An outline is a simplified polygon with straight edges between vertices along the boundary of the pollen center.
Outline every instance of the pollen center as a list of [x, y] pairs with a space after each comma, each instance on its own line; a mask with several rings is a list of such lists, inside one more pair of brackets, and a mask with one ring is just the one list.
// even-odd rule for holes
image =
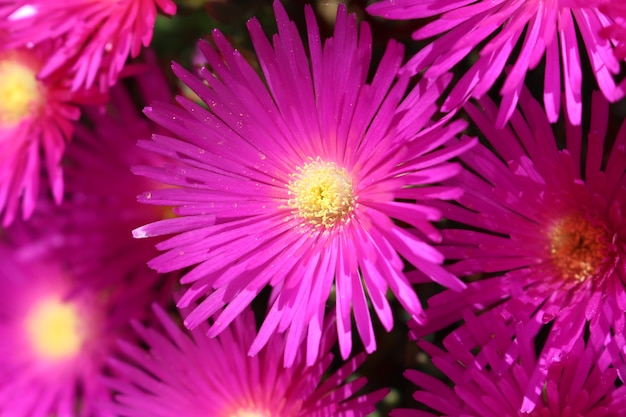
[[297, 168], [296, 173], [292, 174], [292, 178], [288, 186], [291, 197], [287, 204], [294, 209], [300, 217], [317, 227], [319, 226], [330, 227], [347, 220], [354, 207], [355, 199], [351, 178], [344, 168], [340, 168], [333, 162], [325, 162], [318, 159]]
[[43, 358], [50, 360], [56, 360], [65, 359], [74, 356], [79, 352], [81, 344], [81, 339], [79, 331], [79, 317], [75, 307], [70, 304], [64, 303], [56, 299], [47, 299], [39, 303], [35, 306], [27, 317], [26, 328], [31, 344], [35, 351]]
[[26, 117], [32, 113], [41, 100], [39, 85], [34, 72], [28, 67], [18, 62], [10, 60], [4, 60], [0, 62], [0, 87], [0, 125], [11, 126], [16, 125]]
[[582, 281], [596, 274], [605, 256], [607, 237], [604, 229], [579, 216], [569, 216], [558, 221], [550, 233], [550, 250], [553, 263], [565, 278], [571, 278]]
[[245, 410], [239, 409], [241, 410], [238, 410], [233, 414], [228, 417], [272, 417], [271, 414], [264, 411], [255, 411]]

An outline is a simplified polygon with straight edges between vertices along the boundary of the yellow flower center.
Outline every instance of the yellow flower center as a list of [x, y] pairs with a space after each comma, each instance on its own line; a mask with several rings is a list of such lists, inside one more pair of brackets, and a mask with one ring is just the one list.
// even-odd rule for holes
[[583, 281], [597, 273], [606, 253], [607, 234], [604, 229], [593, 224], [583, 217], [579, 216], [569, 216], [558, 221], [550, 232], [550, 250], [552, 262], [565, 278]]
[[16, 61], [10, 60], [2, 60], [0, 63], [0, 125], [9, 126], [14, 126], [20, 122], [34, 111], [41, 101], [41, 96], [35, 72], [30, 68]]
[[80, 350], [82, 339], [79, 331], [80, 321], [78, 313], [73, 305], [54, 299], [47, 299], [37, 303], [28, 315], [26, 321], [26, 330], [33, 349], [43, 358], [50, 360], [60, 360], [75, 356]]
[[240, 409], [235, 412], [235, 413], [230, 415], [229, 417], [274, 417], [268, 412], [264, 411], [248, 410]]
[[296, 173], [292, 174], [292, 180], [288, 183], [289, 194], [293, 197], [288, 200], [288, 205], [296, 211], [297, 215], [316, 227], [323, 226], [327, 228], [346, 221], [354, 208], [355, 198], [351, 178], [344, 168], [340, 168], [333, 162], [325, 162], [318, 159], [297, 168]]

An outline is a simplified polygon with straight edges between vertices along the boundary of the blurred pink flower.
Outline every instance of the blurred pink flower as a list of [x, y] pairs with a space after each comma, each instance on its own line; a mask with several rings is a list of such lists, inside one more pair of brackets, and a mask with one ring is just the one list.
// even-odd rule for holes
[[366, 394], [356, 394], [367, 383], [364, 377], [352, 379], [353, 374], [365, 358], [363, 353], [349, 360], [336, 372], [328, 374], [328, 369], [332, 361], [332, 355], [329, 351], [335, 339], [328, 336], [333, 332], [324, 332], [320, 357], [310, 366], [306, 365], [303, 352], [299, 353], [292, 367], [284, 368], [282, 364], [285, 342], [282, 336], [275, 333], [257, 356], [252, 357], [247, 354], [248, 347], [256, 335], [256, 324], [251, 310], [246, 310], [223, 332], [216, 338], [206, 337], [207, 326], [205, 322], [186, 335], [161, 308], [154, 308], [164, 331], [149, 329], [135, 322], [135, 329], [150, 351], [125, 342], [120, 345], [123, 356], [110, 361], [113, 375], [108, 384], [116, 391], [115, 402], [108, 407], [112, 413], [121, 417], [142, 417], [147, 415], [162, 417], [311, 417], [316, 416], [365, 417], [375, 410], [375, 404], [386, 396], [386, 389]]
[[0, 48], [0, 130], [0, 215], [4, 226], [11, 224], [21, 209], [23, 219], [29, 218], [35, 208], [38, 196], [40, 179], [44, 166], [55, 201], [60, 202], [63, 197], [63, 175], [60, 163], [66, 144], [71, 138], [74, 128], [73, 123], [81, 115], [77, 104], [103, 101], [100, 95], [86, 92], [79, 94], [73, 93], [69, 90], [66, 79], [53, 77], [43, 80], [38, 79], [37, 75], [43, 63], [52, 52], [54, 46], [50, 44], [34, 48], [10, 50]]
[[[147, 155], [136, 146], [136, 138], [157, 130], [137, 109], [129, 94], [121, 86], [111, 89], [112, 99], [106, 113], [101, 108], [85, 110], [85, 115], [90, 127], [78, 125], [74, 139], [68, 147], [64, 161], [68, 175], [65, 201], [60, 205], [41, 197], [34, 214], [28, 222], [16, 221], [2, 233], [0, 244], [0, 377], [0, 415], [14, 417], [93, 417], [114, 417], [101, 406], [111, 392], [99, 379], [104, 373], [106, 359], [115, 348], [116, 337], [133, 337], [128, 321], [132, 318], [146, 319], [152, 302], [170, 300], [172, 286], [166, 277], [160, 277], [145, 264], [156, 252], [154, 246], [133, 240], [131, 230], [139, 224], [163, 218], [164, 210], [136, 203], [136, 194], [155, 183], [130, 173], [130, 164], [153, 162], [156, 155]], [[140, 89], [148, 90], [148, 98], [170, 96], [167, 84], [151, 75], [139, 81]]]
[[[128, 320], [132, 318], [144, 319], [150, 303], [158, 298], [153, 285], [156, 279], [141, 280], [139, 274], [125, 275], [128, 271], [120, 267], [114, 272], [110, 266], [107, 270], [109, 282], [115, 284], [102, 287], [102, 277], [90, 275], [97, 265], [90, 265], [89, 261], [98, 260], [103, 263], [107, 260], [99, 258], [86, 240], [80, 248], [86, 261], [69, 266], [66, 258], [59, 256], [60, 251], [52, 249], [37, 233], [28, 234], [23, 225], [14, 224], [0, 243], [0, 359], [0, 415], [15, 417], [46, 417], [53, 415], [60, 417], [91, 416], [114, 417], [111, 413], [102, 408], [100, 403], [110, 395], [110, 390], [98, 379], [104, 372], [106, 359], [115, 347], [115, 341], [118, 336], [132, 337]], [[57, 241], [63, 237], [56, 236]]]

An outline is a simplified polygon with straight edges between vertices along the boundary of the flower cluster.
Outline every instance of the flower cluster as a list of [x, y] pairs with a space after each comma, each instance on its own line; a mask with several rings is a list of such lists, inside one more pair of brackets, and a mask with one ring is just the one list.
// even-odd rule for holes
[[326, 417], [556, 417], [619, 417], [626, 414], [626, 126], [623, 102], [626, 86], [626, 9], [620, 0], [460, 0], [296, 1], [238, 2], [206, 0], [0, 0], [0, 393], [0, 417]]

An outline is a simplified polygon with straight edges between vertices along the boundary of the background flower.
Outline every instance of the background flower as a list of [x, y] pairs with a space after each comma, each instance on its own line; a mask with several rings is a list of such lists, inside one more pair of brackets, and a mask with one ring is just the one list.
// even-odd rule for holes
[[[400, 409], [392, 411], [391, 417], [423, 417], [436, 416], [495, 417], [596, 416], [617, 417], [626, 413], [625, 388], [617, 374], [624, 369], [623, 355], [615, 362], [615, 352], [623, 351], [624, 340], [621, 336], [617, 339], [601, 340], [592, 331], [589, 342], [580, 338], [576, 340], [571, 350], [558, 361], [551, 363], [537, 403], [530, 409], [523, 409], [526, 389], [534, 371], [539, 364], [534, 345], [534, 331], [527, 332], [525, 326], [513, 320], [508, 322], [501, 317], [487, 314], [491, 320], [468, 320], [469, 331], [462, 337], [448, 337], [444, 342], [449, 351], [444, 351], [426, 342], [421, 342], [420, 346], [431, 356], [434, 363], [453, 382], [451, 386], [431, 375], [408, 369], [405, 376], [420, 388], [414, 394], [416, 400], [429, 407], [431, 411]], [[485, 347], [477, 354], [471, 353], [476, 345]], [[502, 367], [503, 361], [509, 364], [505, 371]], [[611, 365], [617, 363], [621, 369]]]
[[45, 0], [0, 0], [0, 13], [3, 9], [12, 11], [0, 25], [0, 31], [4, 30], [7, 35], [6, 43], [9, 48], [22, 47], [50, 42], [55, 42], [56, 48], [44, 62], [38, 75], [44, 79], [60, 74], [71, 74], [71, 88], [75, 90], [97, 86], [101, 91], [105, 91], [116, 82], [129, 57], [137, 57], [142, 47], [151, 43], [156, 16], [159, 9], [170, 15], [176, 13], [176, 4], [171, 0], [81, 0], [65, 2], [53, 2]]
[[[424, 70], [427, 78], [437, 78], [455, 66], [472, 51], [478, 50], [479, 56], [456, 84], [442, 107], [443, 111], [449, 111], [461, 105], [471, 97], [480, 98], [493, 88], [496, 81], [504, 72], [507, 63], [512, 63], [500, 92], [503, 98], [495, 124], [501, 127], [508, 121], [516, 106], [522, 91], [527, 70], [536, 68], [545, 58], [543, 101], [549, 121], [554, 122], [559, 118], [562, 90], [565, 94], [565, 111], [571, 124], [580, 125], [583, 102], [582, 89], [581, 48], [585, 49], [599, 89], [609, 101], [614, 102], [624, 97], [624, 87], [615, 83], [621, 67], [613, 52], [614, 44], [600, 35], [601, 31], [613, 23], [612, 18], [604, 14], [599, 7], [601, 0], [583, 1], [578, 0], [546, 2], [535, 0], [519, 2], [514, 0], [488, 1], [465, 0], [457, 2], [434, 0], [419, 1], [411, 0], [382, 0], [368, 7], [368, 13], [393, 19], [434, 18], [414, 32], [414, 39], [432, 39], [407, 64], [405, 69], [413, 75]], [[582, 45], [577, 38], [577, 31], [583, 39]]]
[[73, 123], [81, 115], [77, 104], [87, 104], [101, 101], [101, 96], [87, 92], [79, 94], [70, 92], [66, 79], [61, 76], [40, 80], [37, 75], [43, 63], [53, 51], [54, 44], [46, 44], [35, 48], [23, 49], [8, 49], [0, 47], [0, 131], [0, 213], [4, 227], [11, 224], [21, 208], [23, 218], [29, 218], [36, 206], [41, 178], [42, 164], [45, 169], [52, 193], [57, 203], [61, 201], [63, 196], [63, 175], [60, 163], [65, 147], [73, 132]]
[[[104, 372], [106, 358], [115, 347], [115, 338], [124, 335], [130, 338], [128, 322], [130, 318], [144, 319], [149, 303], [158, 298], [153, 285], [156, 280], [138, 280], [131, 276], [109, 276], [116, 284], [105, 287], [91, 285], [98, 281], [89, 275], [91, 264], [82, 270], [77, 266], [69, 267], [65, 259], [47, 247], [46, 242], [39, 239], [19, 223], [10, 228], [0, 245], [0, 337], [3, 342], [0, 348], [0, 415], [16, 417], [45, 417], [53, 414], [60, 417], [79, 416], [112, 416], [100, 404], [109, 394], [109, 390], [98, 379]], [[92, 259], [89, 245], [84, 244], [81, 248], [87, 259]]]
[[[444, 231], [444, 245], [440, 249], [448, 259], [460, 260], [450, 265], [450, 272], [470, 278], [467, 289], [459, 293], [445, 291], [429, 299], [425, 326], [416, 325], [413, 330], [417, 337], [445, 327], [462, 318], [463, 310], [468, 307], [477, 312], [494, 309], [503, 317], [512, 317], [525, 323], [537, 323], [535, 338], [543, 330], [546, 339], [538, 361], [540, 365], [529, 381], [529, 395], [532, 401], [538, 396], [537, 387], [542, 387], [549, 363], [559, 360], [591, 326], [605, 333], [593, 336], [602, 341], [611, 334], [623, 335], [626, 295], [624, 291], [626, 242], [623, 213], [626, 202], [625, 163], [626, 125], [622, 125], [614, 143], [607, 136], [608, 104], [599, 94], [594, 95], [589, 133], [583, 142], [582, 128], [566, 124], [564, 148], [560, 149], [545, 115], [539, 104], [526, 91], [520, 101], [520, 111], [513, 114], [510, 124], [503, 130], [494, 129], [492, 124], [497, 112], [496, 106], [485, 98], [478, 107], [468, 103], [467, 112], [485, 136], [490, 147], [478, 146], [461, 156], [468, 169], [446, 184], [465, 188], [465, 194], [458, 199], [460, 205], [437, 202], [445, 217], [468, 227]], [[534, 306], [530, 309], [518, 309], [518, 302]], [[603, 160], [603, 149], [607, 150], [608, 159]]]
[[363, 395], [356, 395], [366, 382], [363, 378], [350, 378], [364, 358], [363, 354], [348, 361], [337, 371], [326, 378], [325, 373], [333, 360], [329, 351], [334, 341], [332, 337], [325, 336], [320, 357], [312, 366], [307, 366], [302, 351], [291, 368], [282, 367], [282, 350], [286, 347], [282, 335], [273, 335], [265, 348], [254, 358], [246, 354], [256, 332], [254, 316], [250, 310], [244, 311], [233, 324], [216, 338], [209, 338], [205, 335], [208, 328], [204, 323], [192, 331], [190, 335], [183, 333], [161, 308], [153, 308], [164, 331], [148, 329], [135, 322], [135, 329], [149, 348], [149, 352], [129, 343], [121, 343], [124, 358], [112, 360], [111, 365], [118, 378], [110, 381], [111, 385], [118, 393], [110, 408], [113, 413], [124, 417], [152, 415], [156, 417], [181, 416], [249, 417], [366, 416], [374, 410], [374, 405], [384, 397], [385, 390]]
[[[130, 173], [130, 164], [146, 161], [145, 157], [135, 145], [134, 134], [143, 135], [151, 131], [149, 120], [141, 119], [127, 92], [120, 86], [113, 90], [111, 106], [107, 112], [97, 109], [86, 110], [91, 126], [79, 126], [66, 154], [68, 177], [65, 202], [59, 206], [42, 196], [30, 222], [17, 221], [3, 232], [0, 244], [0, 340], [0, 416], [31, 417], [113, 416], [101, 405], [111, 391], [98, 379], [105, 373], [105, 360], [114, 350], [117, 336], [131, 337], [129, 319], [146, 319], [149, 303], [170, 300], [172, 287], [168, 281], [148, 268], [145, 262], [156, 254], [153, 245], [134, 244], [131, 231], [137, 224], [162, 218], [163, 211], [137, 204], [134, 196], [151, 183]], [[150, 87], [152, 96], [166, 96], [169, 88], [152, 77], [139, 84]]]
[[[248, 26], [264, 77], [263, 81], [237, 51], [232, 48], [218, 31], [213, 33], [214, 50], [207, 42], [199, 44], [209, 65], [201, 71], [202, 80], [175, 64], [174, 71], [206, 104], [207, 108], [180, 97], [180, 107], [156, 104], [145, 111], [151, 119], [173, 132], [178, 138], [157, 135], [141, 144], [144, 148], [174, 158], [177, 164], [167, 168], [142, 167], [134, 172], [179, 188], [150, 191], [139, 200], [151, 204], [176, 206], [177, 217], [135, 229], [136, 238], [179, 233], [157, 247], [167, 251], [149, 263], [161, 273], [196, 265], [181, 281], [189, 287], [178, 303], [181, 308], [202, 300], [185, 319], [186, 326], [193, 328], [213, 314], [219, 314], [208, 335], [221, 333], [266, 285], [273, 287], [270, 309], [249, 353], [256, 354], [274, 332], [287, 332], [286, 363], [291, 364], [305, 337], [309, 364], [316, 359], [327, 300], [334, 285], [340, 350], [345, 359], [352, 348], [351, 309], [366, 350], [371, 353], [376, 347], [368, 301], [387, 330], [394, 324], [386, 294], [389, 288], [412, 317], [421, 315], [421, 304], [402, 272], [404, 266], [400, 255], [435, 281], [452, 288], [462, 288], [461, 282], [440, 266], [444, 258], [425, 241], [439, 240], [439, 232], [429, 223], [441, 216], [427, 204], [430, 200], [457, 196], [457, 188], [430, 186], [457, 173], [459, 167], [446, 161], [474, 144], [467, 137], [450, 147], [445, 144], [465, 126], [463, 122], [433, 124], [430, 120], [445, 82], [420, 84], [406, 95], [407, 79], [395, 79], [403, 55], [398, 43], [390, 43], [372, 81], [368, 81], [371, 35], [366, 24], [358, 32], [356, 17], [339, 8], [334, 36], [322, 44], [311, 8], [306, 8], [310, 63], [295, 25], [288, 18], [279, 2], [273, 3], [279, 31], [270, 45], [256, 20], [249, 21]], [[393, 218], [410, 225], [410, 229], [394, 224]]]

